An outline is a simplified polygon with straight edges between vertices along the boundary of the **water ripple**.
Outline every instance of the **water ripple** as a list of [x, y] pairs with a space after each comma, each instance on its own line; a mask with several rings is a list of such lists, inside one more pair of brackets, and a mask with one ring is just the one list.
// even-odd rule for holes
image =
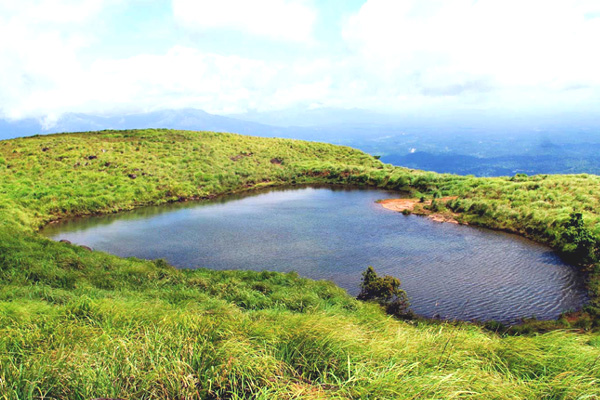
[[378, 272], [399, 277], [411, 300], [414, 312], [430, 317], [437, 316], [453, 319], [492, 319], [509, 322], [534, 315], [542, 319], [556, 318], [562, 311], [580, 308], [586, 298], [582, 277], [548, 248], [516, 236], [482, 229], [437, 223], [418, 217], [389, 212], [374, 204], [375, 200], [398, 195], [376, 190], [334, 190], [326, 188], [298, 188], [290, 190], [277, 190], [215, 203], [191, 203], [148, 208], [122, 214], [73, 220], [49, 226], [43, 233], [54, 239], [64, 239], [122, 256], [134, 256], [147, 259], [162, 258], [181, 268], [247, 269], [289, 271], [295, 270], [310, 278], [332, 280], [356, 296], [362, 271], [371, 264]]

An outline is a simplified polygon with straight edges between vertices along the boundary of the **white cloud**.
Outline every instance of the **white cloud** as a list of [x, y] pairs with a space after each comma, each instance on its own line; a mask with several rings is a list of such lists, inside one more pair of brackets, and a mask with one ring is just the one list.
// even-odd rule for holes
[[[121, 58], [89, 58], [90, 48], [99, 40], [94, 21], [100, 19], [108, 6], [121, 0], [34, 0], [26, 2], [0, 2], [0, 37], [11, 39], [0, 42], [0, 118], [20, 119], [26, 117], [38, 117], [50, 126], [64, 112], [79, 112], [104, 114], [174, 108], [194, 107], [217, 113], [242, 112], [249, 108], [260, 110], [281, 107], [323, 93], [323, 83], [313, 83], [313, 76], [319, 73], [307, 62], [296, 68], [288, 63], [214, 54], [179, 45], [159, 54], [135, 54]], [[278, 24], [287, 23], [295, 12], [302, 22], [305, 3], [275, 2], [273, 7], [279, 7]], [[296, 40], [307, 35], [306, 26], [289, 37]], [[272, 26], [267, 33], [275, 34]], [[282, 26], [275, 24], [275, 28], [283, 30]]]
[[66, 0], [28, 0], [16, 2], [0, 2], [0, 35], [3, 39], [0, 43], [0, 113], [10, 118], [18, 118], [31, 115], [32, 110], [40, 112], [56, 101], [43, 95], [51, 92], [58, 96], [64, 88], [69, 86], [71, 80], [79, 75], [81, 67], [77, 53], [93, 41], [93, 34], [88, 27], [91, 21], [105, 6], [118, 0], [86, 0], [82, 1]]
[[222, 28], [240, 31], [244, 33], [266, 37], [277, 40], [298, 41], [307, 41], [311, 39], [313, 27], [316, 17], [316, 12], [306, 0], [220, 0], [173, 0], [173, 10], [175, 18], [186, 27], [196, 30], [202, 30], [218, 28]]
[[486, 92], [492, 87], [503, 89], [516, 87], [553, 90], [560, 90], [573, 84], [600, 86], [600, 52], [595, 50], [600, 33], [600, 18], [590, 18], [600, 10], [600, 1], [538, 0], [481, 0], [477, 1], [467, 0], [441, 1], [431, 0], [368, 0], [357, 14], [350, 17], [342, 33], [350, 46], [365, 59], [370, 71], [391, 79], [406, 91], [419, 89], [431, 93], [459, 94], [467, 90], [478, 90], [478, 84]]
[[55, 24], [70, 23], [78, 24], [84, 23], [92, 17], [96, 15], [109, 3], [116, 3], [120, 0], [22, 0], [18, 1], [5, 1], [0, 4], [0, 15], [6, 16], [10, 20], [19, 20], [25, 16], [30, 24], [37, 23], [51, 23]]
[[[283, 57], [270, 56], [269, 60], [237, 56], [235, 45], [218, 54], [172, 42], [170, 49], [152, 54], [132, 54], [114, 57], [94, 55], [94, 45], [102, 39], [95, 24], [106, 16], [107, 7], [122, 0], [40, 0], [25, 2], [4, 2], [0, 2], [0, 37], [10, 39], [0, 41], [0, 117], [47, 117], [48, 123], [63, 112], [118, 113], [172, 108], [193, 107], [216, 113], [243, 112], [247, 110], [269, 111], [297, 106], [366, 108], [380, 111], [509, 107], [522, 109], [600, 106], [600, 57], [595, 41], [600, 37], [600, 1], [496, 1], [368, 0], [358, 12], [347, 20], [342, 33], [349, 51], [324, 52], [333, 42], [303, 48], [302, 55], [291, 51]], [[184, 4], [184, 0], [175, 0], [175, 11], [206, 22], [200, 29], [232, 27], [243, 13], [238, 29], [271, 38], [278, 36], [287, 40], [307, 40], [312, 34], [313, 11], [307, 3], [278, 0], [238, 3], [238, 12], [217, 16], [227, 7], [236, 9], [231, 1], [215, 2], [212, 9], [203, 2]], [[269, 1], [276, 14], [258, 15]], [[273, 42], [255, 37], [257, 46], [269, 46]], [[295, 17], [302, 21], [301, 28], [294, 28]], [[294, 6], [312, 15], [308, 18]]]
[[192, 48], [177, 46], [162, 55], [140, 55], [125, 59], [103, 60], [95, 62], [89, 72], [89, 82], [96, 82], [88, 89], [95, 94], [95, 99], [102, 103], [112, 102], [115, 108], [132, 107], [147, 109], [197, 107], [212, 112], [240, 111], [248, 103], [262, 98], [274, 88], [273, 83], [281, 72], [281, 67], [267, 62], [234, 56], [225, 56], [201, 52]]

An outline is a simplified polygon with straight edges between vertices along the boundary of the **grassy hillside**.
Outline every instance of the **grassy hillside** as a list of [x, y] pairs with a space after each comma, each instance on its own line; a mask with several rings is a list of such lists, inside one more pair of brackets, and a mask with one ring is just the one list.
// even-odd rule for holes
[[[485, 179], [442, 175], [391, 167], [357, 150], [323, 144], [212, 133], [148, 130], [42, 136], [0, 142], [0, 399], [64, 398], [79, 399], [106, 397], [162, 399], [167, 398], [395, 398], [568, 399], [600, 397], [600, 336], [572, 328], [523, 337], [494, 334], [474, 325], [431, 322], [403, 322], [387, 317], [377, 305], [356, 301], [331, 283], [306, 280], [292, 274], [174, 269], [163, 262], [120, 258], [45, 239], [35, 233], [42, 224], [65, 216], [122, 210], [148, 204], [208, 197], [229, 192], [282, 183], [339, 182], [409, 190], [420, 196], [460, 196], [447, 206], [438, 204], [439, 212], [458, 212], [464, 221], [519, 232], [555, 246], [593, 268], [598, 232], [598, 176], [546, 176]], [[593, 250], [584, 257], [577, 251], [587, 234], [593, 241]], [[583, 213], [583, 225], [568, 228], [573, 210]]]

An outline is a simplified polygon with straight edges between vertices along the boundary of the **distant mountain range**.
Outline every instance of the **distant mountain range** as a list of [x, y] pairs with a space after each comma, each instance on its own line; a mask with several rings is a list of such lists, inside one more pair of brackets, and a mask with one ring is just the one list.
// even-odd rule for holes
[[9, 138], [54, 132], [70, 132], [93, 131], [108, 129], [127, 129], [164, 128], [188, 130], [200, 130], [237, 133], [261, 136], [276, 136], [284, 134], [284, 129], [253, 122], [211, 114], [201, 110], [193, 109], [182, 109], [180, 110], [169, 110], [117, 116], [96, 116], [87, 114], [73, 113], [64, 114], [50, 128], [45, 128], [40, 120], [32, 119], [27, 119], [15, 121], [0, 120], [0, 140]]
[[238, 114], [233, 114], [232, 117], [243, 120], [284, 127], [320, 127], [347, 126], [382, 125], [391, 126], [406, 123], [407, 118], [360, 109], [355, 108], [349, 109], [345, 109], [326, 107], [324, 108], [297, 108], [274, 111], [264, 111], [260, 112], [254, 111]]
[[[112, 116], [101, 116], [78, 113], [68, 113], [63, 115], [49, 127], [45, 127], [41, 120], [31, 118], [13, 121], [0, 119], [0, 140], [18, 137], [52, 133], [95, 131], [109, 129], [130, 129], [161, 128], [206, 131], [227, 132], [266, 137], [278, 137], [330, 142], [336, 144], [348, 144], [355, 141], [378, 136], [382, 134], [401, 134], [401, 129], [391, 123], [390, 119], [368, 111], [330, 109], [324, 110], [282, 111], [280, 115], [276, 112], [241, 114], [235, 117], [216, 115], [197, 109], [181, 109]], [[284, 121], [295, 121], [299, 125], [291, 125]]]
[[445, 115], [438, 118], [427, 118], [417, 115], [393, 116], [357, 109], [307, 108], [274, 112], [250, 112], [233, 117], [216, 115], [197, 109], [168, 110], [113, 116], [100, 116], [77, 113], [64, 114], [50, 127], [45, 127], [41, 121], [32, 118], [16, 121], [0, 120], [0, 140], [17, 137], [58, 132], [75, 132], [120, 129], [166, 128], [173, 129], [226, 132], [267, 137], [278, 137], [327, 142], [354, 147], [381, 157], [382, 161], [418, 169], [482, 176], [511, 175], [518, 172], [533, 173], [600, 173], [600, 159], [596, 156], [600, 150], [600, 121], [572, 116], [554, 120], [546, 119], [506, 117], [487, 118], [485, 114], [470, 116]]

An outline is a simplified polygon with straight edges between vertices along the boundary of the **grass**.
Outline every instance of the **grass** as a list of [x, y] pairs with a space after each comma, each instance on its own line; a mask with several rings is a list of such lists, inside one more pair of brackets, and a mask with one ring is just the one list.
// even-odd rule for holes
[[[568, 253], [572, 236], [565, 235], [572, 211], [582, 212], [584, 225], [577, 229], [598, 239], [598, 177], [591, 175], [479, 178], [435, 174], [388, 166], [357, 150], [324, 144], [203, 132], [144, 130], [41, 136], [0, 142], [0, 399], [87, 399], [106, 397], [157, 399], [326, 398], [406, 399], [431, 398], [528, 399], [600, 399], [600, 336], [563, 322], [563, 329], [517, 336], [495, 333], [474, 324], [427, 321], [398, 321], [386, 315], [377, 305], [357, 301], [331, 283], [300, 278], [295, 274], [244, 271], [176, 270], [160, 260], [125, 259], [42, 238], [36, 232], [41, 225], [66, 216], [113, 212], [150, 204], [203, 198], [270, 185], [301, 183], [347, 183], [413, 191], [415, 196], [459, 196], [458, 200], [443, 206], [441, 212], [457, 212], [464, 222], [522, 233]], [[591, 296], [599, 280], [594, 275], [595, 259], [580, 259], [581, 266], [591, 270]], [[596, 296], [592, 301], [584, 326], [593, 324]]]

